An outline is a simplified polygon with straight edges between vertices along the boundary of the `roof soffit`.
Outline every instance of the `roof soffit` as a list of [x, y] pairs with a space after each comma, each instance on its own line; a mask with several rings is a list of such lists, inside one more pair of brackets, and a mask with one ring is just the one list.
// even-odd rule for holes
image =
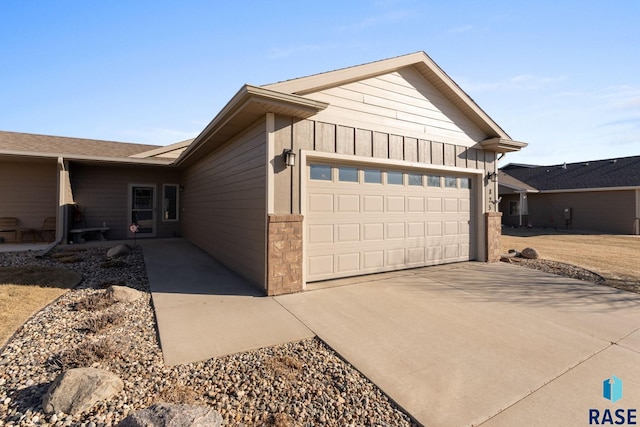
[[329, 104], [303, 97], [295, 94], [283, 93], [260, 87], [249, 85], [244, 85], [202, 132], [196, 137], [188, 148], [180, 156], [174, 164], [184, 166], [191, 164], [208, 153], [207, 147], [212, 149], [222, 144], [256, 121], [267, 113], [272, 113], [301, 118], [307, 118], [326, 108]]

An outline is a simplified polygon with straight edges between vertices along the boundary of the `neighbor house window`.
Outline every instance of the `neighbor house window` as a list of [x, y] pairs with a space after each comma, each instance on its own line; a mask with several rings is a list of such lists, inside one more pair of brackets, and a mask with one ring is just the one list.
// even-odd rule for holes
[[427, 178], [427, 185], [430, 187], [440, 187], [441, 185], [441, 176], [431, 175], [430, 174]]
[[380, 170], [365, 169], [364, 172], [364, 179], [365, 183], [381, 183], [382, 181], [382, 174]]
[[331, 166], [327, 165], [323, 165], [312, 164], [310, 167], [310, 178], [313, 180], [320, 180], [331, 181], [332, 177], [331, 176]]
[[387, 184], [392, 185], [402, 185], [403, 183], [403, 173], [398, 171], [388, 171], [387, 174]]
[[179, 193], [179, 185], [175, 184], [163, 184], [163, 214], [162, 219], [165, 221], [178, 221], [179, 203], [178, 197]]
[[446, 176], [445, 179], [445, 187], [448, 188], [457, 188], [457, 181], [456, 177]]
[[510, 215], [514, 216], [519, 215], [519, 201], [510, 201], [509, 204], [509, 215]]

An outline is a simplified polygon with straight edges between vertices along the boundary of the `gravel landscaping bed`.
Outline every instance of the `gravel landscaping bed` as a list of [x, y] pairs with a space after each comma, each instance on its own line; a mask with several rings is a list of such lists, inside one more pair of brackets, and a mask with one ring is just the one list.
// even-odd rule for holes
[[[0, 253], [0, 266], [48, 265], [71, 269], [82, 274], [83, 280], [77, 289], [68, 292], [40, 311], [23, 325], [0, 353], [0, 426], [113, 426], [131, 412], [157, 402], [188, 403], [213, 407], [224, 417], [225, 425], [268, 426], [346, 426], [414, 426], [408, 416], [396, 406], [375, 386], [318, 339], [312, 339], [185, 365], [170, 367], [164, 365], [156, 334], [156, 326], [142, 254], [139, 249], [115, 262], [108, 262], [106, 256], [107, 247], [59, 248], [45, 259], [37, 259], [32, 252]], [[99, 403], [90, 410], [77, 416], [61, 413], [46, 415], [42, 412], [42, 396], [62, 369], [90, 366], [111, 371], [124, 381], [124, 390], [109, 401]], [[144, 292], [144, 297], [132, 303], [114, 302], [105, 298], [105, 288], [113, 284], [125, 285]]]
[[562, 276], [590, 282], [601, 285], [604, 285], [636, 293], [640, 293], [640, 283], [631, 281], [627, 281], [608, 278], [602, 276], [586, 269], [569, 264], [551, 260], [543, 259], [530, 259], [515, 257], [511, 258], [506, 258], [507, 262], [542, 271]]

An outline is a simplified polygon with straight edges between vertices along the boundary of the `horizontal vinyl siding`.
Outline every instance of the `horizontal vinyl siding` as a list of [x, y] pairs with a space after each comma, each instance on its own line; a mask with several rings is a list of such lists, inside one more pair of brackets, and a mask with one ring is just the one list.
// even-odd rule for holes
[[[57, 204], [57, 165], [56, 161], [46, 162], [23, 162], [9, 161], [0, 163], [0, 217], [16, 217], [19, 221], [19, 228], [41, 229], [45, 218], [56, 216]], [[8, 242], [14, 238], [12, 233], [0, 233], [0, 237], [4, 237]]]
[[234, 270], [264, 287], [265, 273], [265, 233], [266, 207], [265, 203], [266, 153], [266, 143], [265, 122], [261, 121], [243, 134], [187, 169], [184, 173], [183, 211], [185, 237]]
[[569, 228], [576, 230], [586, 230], [620, 234], [632, 234], [634, 229], [635, 211], [635, 193], [632, 189], [623, 191], [609, 191], [587, 192], [544, 194], [529, 195], [529, 218], [534, 227], [544, 227], [566, 229], [566, 224], [564, 218], [564, 208], [572, 208], [572, 220]]
[[310, 98], [330, 103], [328, 108], [314, 116], [314, 120], [352, 126], [379, 131], [467, 146], [471, 146], [486, 138], [485, 134], [479, 129], [433, 86], [412, 68], [406, 68], [395, 72], [306, 95]]
[[155, 185], [156, 197], [156, 237], [173, 237], [180, 234], [180, 222], [163, 222], [160, 217], [162, 210], [162, 184], [180, 184], [180, 174], [177, 170], [166, 167], [151, 167], [137, 166], [133, 167], [117, 166], [102, 166], [72, 163], [70, 167], [71, 189], [74, 201], [82, 208], [86, 209], [85, 216], [87, 227], [94, 227], [101, 226], [104, 221], [111, 230], [105, 235], [110, 240], [131, 238], [128, 229], [131, 222], [131, 215], [129, 211], [129, 184], [144, 184]]

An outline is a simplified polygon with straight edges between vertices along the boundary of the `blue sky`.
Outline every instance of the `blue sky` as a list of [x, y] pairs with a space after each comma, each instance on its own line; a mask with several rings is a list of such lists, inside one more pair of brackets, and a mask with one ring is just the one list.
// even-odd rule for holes
[[424, 50], [514, 139], [531, 144], [524, 151], [506, 156], [500, 165], [510, 162], [548, 164], [640, 155], [640, 1], [414, 1], [407, 0], [302, 2], [298, 1], [69, 1], [3, 0], [0, 4], [0, 130], [90, 138], [164, 145], [196, 136], [244, 83], [259, 85]]

